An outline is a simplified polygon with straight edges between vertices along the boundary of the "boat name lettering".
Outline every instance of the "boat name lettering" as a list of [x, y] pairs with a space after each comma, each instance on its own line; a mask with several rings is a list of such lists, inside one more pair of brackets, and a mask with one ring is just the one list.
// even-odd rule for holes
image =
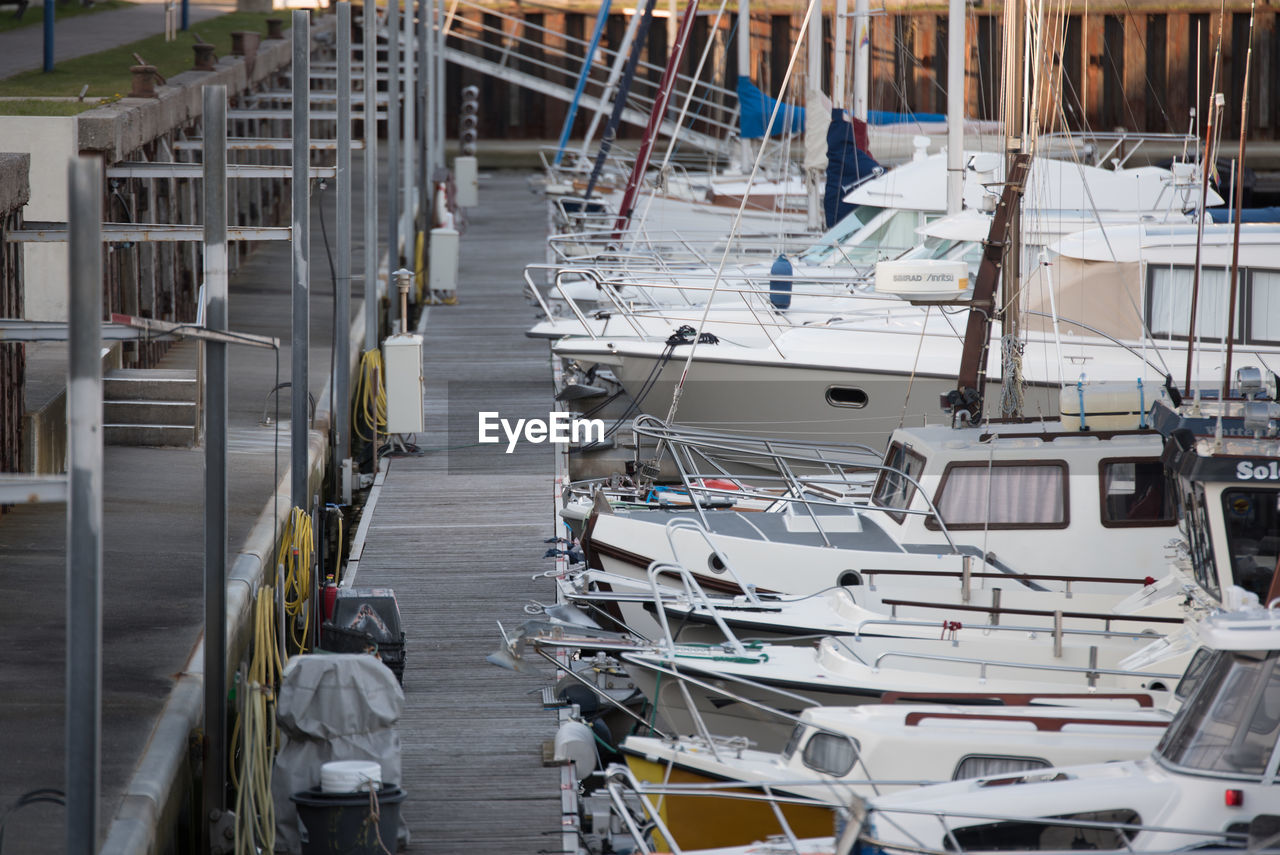
[[900, 273], [894, 273], [892, 276], [892, 282], [954, 282], [956, 277], [952, 274], [946, 273], [914, 274]]
[[495, 411], [479, 411], [478, 416], [478, 444], [497, 444], [503, 441], [498, 429], [506, 436], [506, 453], [512, 453], [521, 439], [532, 444], [548, 442], [561, 444], [603, 442], [606, 433], [603, 419], [574, 419], [566, 412], [549, 413], [547, 419], [530, 418], [510, 420], [502, 417]]
[[1255, 464], [1248, 461], [1242, 461], [1237, 464], [1236, 475], [1238, 480], [1280, 480], [1280, 461], [1271, 460], [1268, 464]]

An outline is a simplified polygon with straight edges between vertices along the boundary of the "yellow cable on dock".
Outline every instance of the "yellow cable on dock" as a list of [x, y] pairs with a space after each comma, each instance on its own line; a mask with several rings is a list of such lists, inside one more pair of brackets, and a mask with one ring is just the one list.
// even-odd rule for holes
[[262, 585], [253, 604], [252, 649], [245, 685], [239, 687], [243, 697], [242, 713], [235, 722], [230, 741], [232, 756], [230, 766], [232, 784], [236, 791], [235, 852], [239, 855], [255, 855], [273, 850], [275, 839], [274, 806], [271, 793], [271, 778], [277, 739], [274, 711], [275, 705], [275, 690], [281, 678], [282, 668], [277, 640], [274, 588]]
[[386, 424], [386, 401], [385, 374], [380, 350], [373, 349], [363, 352], [353, 399], [356, 403], [355, 417], [353, 423], [356, 436], [364, 441], [376, 443], [378, 434]]
[[284, 568], [282, 579], [285, 613], [289, 628], [289, 636], [297, 650], [303, 650], [310, 630], [311, 611], [309, 601], [311, 595], [314, 551], [314, 539], [312, 522], [309, 513], [299, 508], [293, 508], [281, 541], [275, 566]]

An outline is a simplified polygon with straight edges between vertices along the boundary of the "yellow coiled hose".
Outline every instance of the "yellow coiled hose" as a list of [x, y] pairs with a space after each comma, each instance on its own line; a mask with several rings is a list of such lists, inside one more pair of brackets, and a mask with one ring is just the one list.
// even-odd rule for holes
[[356, 436], [362, 440], [376, 444], [378, 433], [386, 424], [386, 399], [385, 378], [381, 352], [377, 348], [363, 352], [354, 397], [356, 410], [353, 422]]

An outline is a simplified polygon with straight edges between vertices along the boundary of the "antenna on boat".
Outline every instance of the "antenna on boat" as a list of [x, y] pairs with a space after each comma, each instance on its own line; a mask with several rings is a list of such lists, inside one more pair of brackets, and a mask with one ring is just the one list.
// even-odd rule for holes
[[1243, 172], [1248, 122], [1249, 84], [1256, 5], [1256, 0], [1251, 0], [1249, 27], [1249, 43], [1246, 54], [1242, 86], [1242, 102], [1240, 118], [1238, 157], [1233, 168], [1234, 195], [1232, 258], [1228, 282], [1229, 298], [1225, 337], [1225, 361], [1222, 379], [1221, 397], [1225, 400], [1229, 395], [1233, 349], [1234, 319], [1238, 290], [1239, 262], [1239, 249], [1243, 202]]

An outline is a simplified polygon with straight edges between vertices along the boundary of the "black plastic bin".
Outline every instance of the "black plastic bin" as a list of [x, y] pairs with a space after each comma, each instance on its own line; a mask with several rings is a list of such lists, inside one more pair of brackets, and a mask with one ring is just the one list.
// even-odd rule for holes
[[377, 654], [402, 684], [405, 665], [405, 635], [394, 591], [388, 588], [352, 588], [339, 590], [335, 601], [332, 619], [322, 626], [322, 646], [334, 652], [362, 652], [365, 648], [358, 646], [365, 636], [377, 644]]
[[407, 794], [400, 787], [384, 785], [377, 791], [378, 823], [373, 822], [370, 794], [366, 791], [353, 793], [325, 793], [317, 786], [290, 796], [297, 808], [300, 821], [306, 830], [301, 848], [302, 855], [384, 855], [383, 846], [391, 853], [396, 852], [400, 807]]

